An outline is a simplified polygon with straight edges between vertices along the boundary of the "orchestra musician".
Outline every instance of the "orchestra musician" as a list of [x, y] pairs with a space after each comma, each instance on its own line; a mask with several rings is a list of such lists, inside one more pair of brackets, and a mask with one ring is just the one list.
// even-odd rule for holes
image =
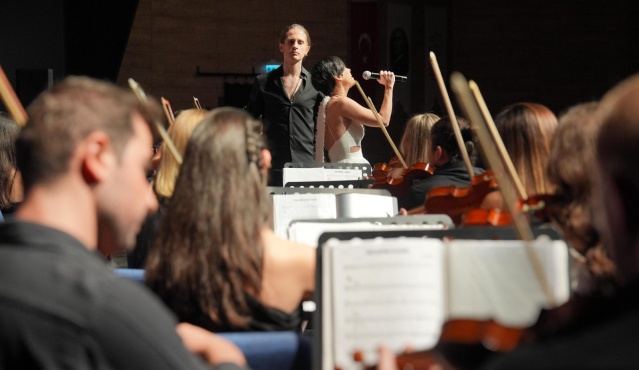
[[[431, 127], [438, 121], [440, 117], [432, 113], [416, 114], [407, 121], [400, 143], [400, 152], [404, 158], [405, 162], [410, 166], [416, 163], [428, 163], [428, 140], [430, 136]], [[388, 172], [388, 177], [396, 179], [401, 177], [403, 168], [399, 167]]]
[[639, 172], [631, 158], [639, 158], [639, 76], [635, 75], [621, 83], [605, 95], [595, 113], [595, 118], [599, 123], [599, 134], [596, 140], [596, 150], [590, 173], [595, 178], [595, 185], [592, 190], [593, 210], [595, 224], [622, 280], [621, 286], [608, 296], [594, 298], [581, 310], [573, 315], [569, 322], [554, 330], [553, 334], [535, 343], [522, 347], [487, 364], [483, 369], [488, 370], [511, 369], [628, 369], [637, 367], [636, 347], [639, 342], [639, 332], [635, 329], [639, 323], [639, 234], [637, 230], [639, 199]]
[[[547, 164], [551, 143], [557, 124], [557, 118], [551, 110], [542, 104], [530, 102], [520, 102], [508, 106], [498, 113], [494, 120], [497, 131], [513, 164], [515, 173], [521, 181], [527, 197], [544, 194], [554, 194], [554, 186], [547, 178], [545, 169]], [[486, 197], [480, 208], [497, 208], [501, 210], [506, 210], [500, 192], [491, 192]]]
[[[160, 153], [158, 170], [153, 183], [153, 188], [158, 199], [159, 207], [158, 211], [148, 216], [143, 225], [137, 237], [136, 245], [133, 251], [127, 255], [127, 267], [132, 268], [144, 268], [145, 263], [147, 256], [155, 238], [161, 219], [166, 212], [169, 200], [173, 194], [175, 184], [180, 168], [180, 164], [168, 149], [165, 143], [160, 144], [158, 151]], [[180, 155], [183, 156], [189, 139], [196, 126], [200, 123], [208, 111], [200, 109], [188, 109], [180, 112], [177, 116], [173, 124], [167, 130], [169, 137]], [[158, 153], [154, 153], [155, 158]]]
[[[423, 179], [415, 181], [411, 187], [403, 208], [409, 210], [422, 206], [429, 191], [436, 187], [449, 186], [465, 187], [472, 183], [463, 161], [461, 152], [457, 143], [451, 120], [445, 115], [431, 127], [427, 148], [428, 163], [436, 168], [433, 175]], [[477, 154], [476, 147], [472, 132], [468, 122], [463, 117], [457, 117], [464, 143], [472, 163], [476, 162]], [[475, 167], [473, 169], [475, 175], [483, 173], [482, 169]]]
[[270, 227], [272, 212], [269, 195], [266, 190], [266, 180], [271, 158], [258, 122], [245, 112], [234, 108], [219, 108], [210, 112], [198, 126], [189, 140], [174, 192], [160, 226], [158, 236], [147, 260], [145, 281], [177, 315], [179, 319], [202, 327], [211, 331], [251, 331], [296, 330], [301, 323], [301, 301], [310, 299], [315, 285], [315, 252], [314, 248], [277, 237]]
[[0, 224], [0, 270], [2, 274], [0, 293], [0, 368], [17, 369], [212, 369], [189, 351], [197, 353], [218, 369], [238, 369], [247, 362], [238, 348], [219, 337], [192, 325], [178, 323], [168, 310], [146, 289], [117, 277], [101, 256], [132, 247], [137, 231], [145, 216], [157, 208], [157, 202], [146, 177], [152, 143], [152, 132], [149, 127], [160, 115], [160, 105], [140, 102], [135, 95], [112, 84], [83, 77], [68, 77], [39, 95], [29, 108], [29, 119], [16, 140], [17, 165], [23, 179], [26, 198], [10, 221]]
[[17, 169], [16, 160], [15, 147], [14, 143], [20, 128], [16, 122], [5, 112], [0, 112], [0, 222], [5, 217], [15, 211], [17, 205], [21, 202], [23, 197], [21, 175]]
[[[365, 132], [364, 126], [375, 127], [380, 127], [375, 113], [347, 96], [349, 90], [357, 83], [350, 70], [339, 57], [333, 56], [320, 60], [314, 67], [312, 71], [312, 82], [316, 89], [327, 96], [322, 100], [318, 113], [316, 149], [315, 162], [324, 163], [324, 147], [328, 152], [329, 161], [333, 163], [361, 163], [368, 164], [362, 153], [361, 143]], [[378, 112], [385, 127], [389, 125], [392, 111], [393, 88], [395, 83], [395, 76], [393, 72], [381, 71], [378, 82], [384, 86], [384, 99]]]
[[555, 200], [549, 213], [553, 222], [562, 229], [563, 238], [572, 248], [584, 256], [585, 260], [575, 262], [573, 266], [574, 274], [574, 289], [577, 293], [586, 295], [599, 294], [606, 294], [618, 283], [614, 267], [603, 245], [599, 233], [593, 224], [592, 217], [596, 211], [592, 206], [592, 193], [593, 165], [596, 161], [595, 147], [601, 123], [595, 116], [598, 106], [598, 102], [589, 102], [573, 106], [560, 116], [559, 123], [553, 138], [547, 166], [547, 180], [557, 188]]

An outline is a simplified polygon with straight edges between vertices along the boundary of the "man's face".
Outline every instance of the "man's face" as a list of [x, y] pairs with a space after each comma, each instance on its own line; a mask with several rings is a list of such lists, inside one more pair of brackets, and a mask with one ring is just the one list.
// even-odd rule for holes
[[110, 175], [96, 190], [99, 219], [99, 249], [108, 255], [120, 250], [133, 248], [141, 225], [149, 213], [157, 210], [158, 205], [157, 200], [146, 177], [146, 173], [151, 163], [151, 159], [152, 135], [146, 123], [138, 114], [134, 114], [132, 119], [133, 123], [133, 134], [127, 143], [119, 159], [115, 158], [110, 168]]
[[305, 32], [297, 28], [293, 28], [288, 31], [284, 43], [279, 44], [280, 51], [283, 55], [285, 61], [294, 61], [292, 62], [301, 61], [307, 55], [310, 50]]

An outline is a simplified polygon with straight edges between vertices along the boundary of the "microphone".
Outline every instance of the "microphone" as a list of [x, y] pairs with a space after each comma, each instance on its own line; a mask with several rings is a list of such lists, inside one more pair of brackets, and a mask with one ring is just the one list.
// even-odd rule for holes
[[[378, 80], [381, 78], [380, 77], [379, 73], [373, 73], [369, 71], [364, 71], [361, 77], [365, 80], [369, 80], [371, 79]], [[405, 76], [395, 75], [395, 77], [396, 81], [403, 82], [407, 82], [407, 77]]]

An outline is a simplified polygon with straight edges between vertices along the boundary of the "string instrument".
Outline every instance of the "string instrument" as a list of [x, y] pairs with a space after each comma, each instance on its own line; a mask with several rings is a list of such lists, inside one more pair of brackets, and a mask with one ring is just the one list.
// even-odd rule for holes
[[201, 110], [202, 110], [202, 107], [199, 101], [199, 99], [194, 96], [193, 97], [194, 105], [196, 109]]
[[397, 156], [395, 156], [389, 160], [388, 164], [384, 163], [379, 163], [374, 165], [372, 171], [372, 175], [375, 179], [388, 178], [391, 172], [395, 170], [403, 167]]
[[424, 212], [428, 214], [448, 214], [457, 226], [462, 222], [462, 216], [469, 211], [478, 207], [489, 193], [495, 190], [499, 186], [492, 171], [488, 170], [482, 174], [471, 177], [471, 185], [466, 187], [446, 186], [433, 188], [428, 193], [424, 205]]
[[379, 189], [386, 189], [394, 196], [401, 199], [407, 195], [412, 183], [411, 179], [423, 178], [432, 175], [434, 168], [424, 163], [417, 163], [409, 167], [389, 135], [380, 115], [374, 106], [371, 99], [364, 92], [359, 83], [355, 80], [355, 84], [366, 103], [368, 107], [373, 113], [381, 129], [396, 155], [397, 160], [403, 169], [401, 178], [395, 179], [389, 179], [387, 175], [375, 178], [376, 180], [372, 187]]
[[4, 71], [0, 65], [0, 96], [10, 114], [15, 121], [20, 127], [24, 127], [27, 121], [27, 116], [26, 112], [9, 82], [7, 77]]
[[[469, 83], [469, 87], [475, 99], [495, 145], [502, 163], [504, 165], [510, 181], [517, 193], [518, 199], [515, 206], [518, 210], [528, 215], [530, 221], [543, 222], [549, 222], [552, 218], [551, 214], [559, 200], [555, 195], [543, 194], [532, 196], [528, 195], [523, 184], [516, 171], [512, 161], [507, 151], [477, 84], [472, 79]], [[471, 210], [464, 216], [463, 225], [483, 225], [504, 226], [512, 223], [512, 219], [508, 213], [503, 211], [503, 202], [500, 191], [497, 191], [491, 195], [493, 204], [482, 203], [482, 209]]]
[[[159, 133], [170, 152], [174, 157], [177, 163], [181, 165], [182, 163], [182, 156], [171, 139], [163, 125], [158, 120], [154, 120], [154, 124]], [[130, 87], [134, 93], [140, 101], [148, 101], [147, 97], [145, 93], [138, 83], [133, 79], [129, 77], [128, 82]]]
[[161, 97], [161, 101], [163, 109], [169, 123], [169, 125], [173, 125], [175, 122], [175, 117], [169, 101], [163, 97]]
[[[454, 73], [451, 78], [451, 83], [466, 117], [475, 125], [478, 137], [496, 181], [501, 187], [501, 191], [519, 238], [523, 241], [526, 253], [545, 298], [547, 307], [555, 308], [556, 303], [539, 258], [531, 243], [534, 239], [532, 231], [523, 212], [516, 206], [517, 196], [514, 189], [507, 180], [503, 163], [499, 159], [496, 149], [492, 144], [489, 132], [466, 80], [460, 73]], [[462, 369], [466, 365], [479, 366], [474, 356], [482, 360], [486, 358], [487, 351], [506, 351], [514, 348], [525, 335], [527, 328], [518, 328], [506, 327], [489, 318], [482, 320], [465, 319], [460, 317], [449, 320], [444, 324], [436, 352], [442, 355], [448, 363]], [[413, 369], [425, 369], [429, 367], [420, 367], [417, 360], [427, 361], [435, 359], [431, 350], [396, 356], [397, 367], [402, 368], [409, 362]], [[467, 362], [472, 357], [472, 363]]]
[[[470, 209], [477, 208], [487, 194], [496, 188], [496, 184], [493, 180], [491, 173], [487, 173], [475, 176], [460, 128], [456, 118], [435, 54], [431, 51], [430, 56], [430, 61], [449, 117], [454, 131], [456, 140], [471, 182], [469, 187], [458, 188], [454, 186], [446, 186], [431, 189], [427, 195], [424, 203], [423, 211], [430, 214], [441, 213], [449, 215], [455, 224], [461, 223], [461, 216]], [[409, 212], [409, 214], [413, 214], [422, 211], [422, 208], [418, 208]]]

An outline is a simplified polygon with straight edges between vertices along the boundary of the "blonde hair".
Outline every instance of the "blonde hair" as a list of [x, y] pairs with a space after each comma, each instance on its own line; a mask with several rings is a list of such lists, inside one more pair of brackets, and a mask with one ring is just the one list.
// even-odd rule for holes
[[[196, 126], [201, 122], [207, 113], [207, 110], [193, 109], [183, 110], [177, 117], [175, 121], [167, 131], [179, 152], [183, 155], [189, 139]], [[162, 143], [162, 155], [157, 175], [154, 186], [156, 193], [160, 196], [169, 198], [173, 195], [175, 184], [180, 168], [180, 166], [173, 155], [168, 150], [165, 143]]]
[[433, 113], [425, 113], [413, 116], [407, 123], [400, 144], [400, 150], [406, 162], [409, 166], [416, 163], [427, 163], [428, 143], [431, 127], [441, 118]]

